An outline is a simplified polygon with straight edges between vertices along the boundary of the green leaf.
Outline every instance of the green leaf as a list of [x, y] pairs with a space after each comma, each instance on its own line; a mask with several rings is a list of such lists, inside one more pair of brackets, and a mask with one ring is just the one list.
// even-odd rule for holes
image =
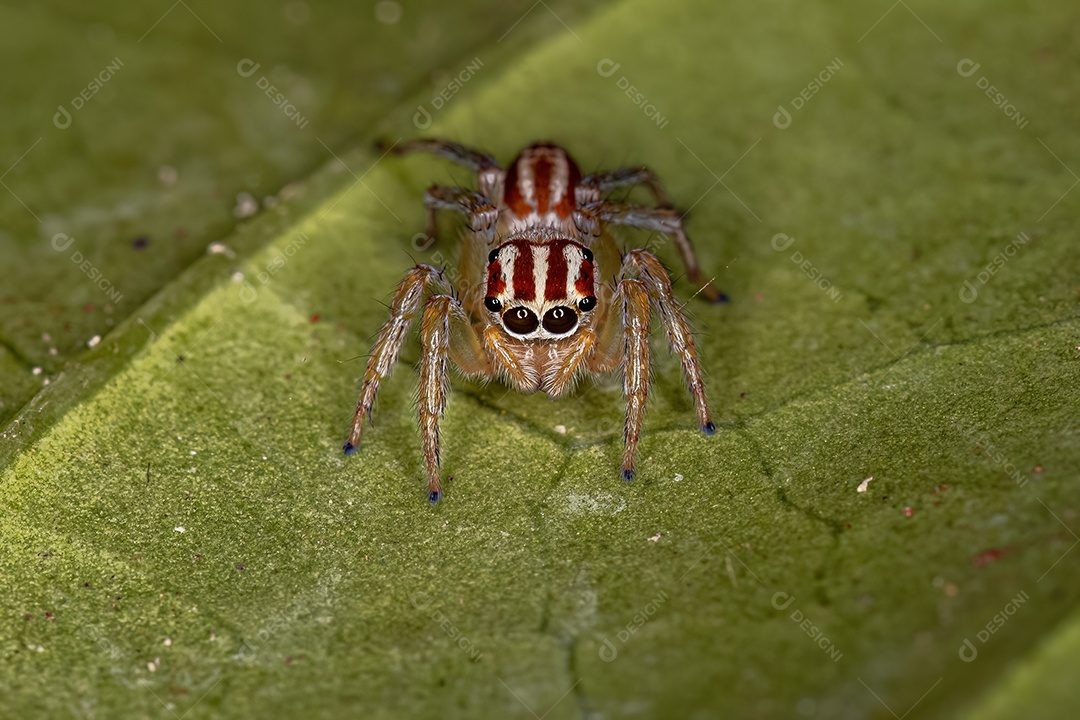
[[[374, 424], [351, 459], [339, 453], [372, 337], [387, 315], [383, 301], [413, 261], [452, 261], [454, 236], [426, 251], [410, 245], [426, 220], [420, 196], [429, 183], [468, 184], [468, 173], [427, 157], [379, 157], [373, 139], [412, 137], [415, 108], [435, 96], [429, 87], [383, 111], [387, 119], [296, 188], [294, 196], [223, 241], [231, 251], [197, 258], [45, 388], [6, 428], [0, 484], [1, 604], [0, 714], [236, 716], [674, 716], [1065, 717], [1078, 706], [1066, 668], [1076, 655], [1080, 361], [1074, 184], [1080, 149], [1066, 112], [1075, 105], [1075, 8], [904, 4], [880, 7], [627, 2], [561, 25], [562, 6], [535, 5], [520, 26], [487, 27], [485, 45], [448, 64], [452, 74], [478, 56], [484, 63], [424, 131], [485, 148], [504, 160], [533, 139], [562, 142], [587, 170], [642, 163], [655, 169], [683, 208], [704, 268], [733, 299], [726, 307], [688, 301], [719, 426], [714, 438], [699, 433], [677, 368], [657, 336], [655, 379], [636, 482], [618, 479], [623, 401], [615, 375], [556, 403], [457, 378], [442, 428], [447, 495], [435, 508], [426, 505], [415, 419], [415, 340], [382, 392]], [[650, 244], [675, 269], [673, 249], [656, 238], [624, 231], [624, 246]]]

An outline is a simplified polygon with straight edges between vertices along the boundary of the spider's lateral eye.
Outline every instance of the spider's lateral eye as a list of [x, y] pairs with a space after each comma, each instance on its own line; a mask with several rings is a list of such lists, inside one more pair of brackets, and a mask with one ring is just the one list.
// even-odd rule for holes
[[577, 325], [578, 321], [577, 315], [571, 307], [557, 306], [547, 311], [544, 316], [543, 321], [543, 325], [544, 329], [553, 334], [564, 334], [569, 332]]
[[502, 305], [501, 301], [495, 297], [486, 297], [484, 301], [485, 306], [489, 311], [493, 312], [497, 312], [501, 309]]
[[535, 314], [527, 308], [523, 307], [517, 307], [506, 310], [502, 316], [503, 321], [507, 329], [514, 333], [521, 335], [526, 335], [531, 333], [536, 330], [540, 323]]
[[581, 311], [586, 312], [593, 310], [596, 306], [597, 302], [595, 296], [588, 296], [579, 301], [578, 306]]
[[498, 257], [499, 252], [498, 248], [491, 250], [488, 256], [488, 264], [495, 262]]
[[592, 251], [587, 248], [582, 248], [583, 255], [585, 260], [589, 262], [592, 262], [594, 258]]

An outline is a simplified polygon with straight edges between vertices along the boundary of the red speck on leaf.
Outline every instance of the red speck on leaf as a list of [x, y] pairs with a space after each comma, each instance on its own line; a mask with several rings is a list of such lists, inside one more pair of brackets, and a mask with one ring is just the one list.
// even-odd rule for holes
[[55, 617], [54, 613], [50, 612], [46, 612], [44, 616], [48, 619], [55, 619]]
[[1043, 466], [1037, 464], [1034, 468], [1034, 472], [1037, 473], [1042, 473], [1044, 470]]
[[89, 313], [94, 311], [95, 307], [92, 303], [87, 303], [82, 306], [83, 311]]
[[1004, 556], [1006, 552], [1004, 549], [996, 548], [989, 548], [972, 558], [972, 564], [977, 567], [980, 567], [985, 565]]
[[909, 507], [905, 507], [904, 509], [904, 513], [905, 517], [912, 517], [914, 513], [914, 512], [913, 508]]
[[310, 321], [313, 324], [318, 322], [320, 318], [320, 313], [316, 313], [311, 316]]

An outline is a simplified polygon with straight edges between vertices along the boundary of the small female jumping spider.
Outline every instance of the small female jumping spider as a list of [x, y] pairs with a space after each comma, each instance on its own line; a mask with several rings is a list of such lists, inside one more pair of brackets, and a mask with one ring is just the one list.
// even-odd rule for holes
[[[580, 377], [623, 369], [627, 405], [621, 473], [631, 481], [649, 386], [650, 362], [648, 339], [651, 303], [659, 313], [672, 352], [679, 356], [701, 429], [710, 436], [714, 433], [693, 336], [672, 290], [669, 276], [655, 255], [641, 248], [622, 254], [604, 227], [617, 223], [667, 234], [674, 239], [690, 279], [708, 301], [719, 302], [724, 297], [702, 277], [690, 240], [655, 175], [647, 167], [627, 168], [584, 176], [566, 151], [556, 145], [538, 142], [524, 149], [505, 171], [487, 154], [443, 140], [417, 139], [391, 148], [394, 153], [428, 152], [450, 160], [477, 172], [479, 190], [433, 185], [425, 192], [429, 237], [437, 238], [436, 212], [444, 208], [463, 214], [468, 221], [455, 288], [440, 269], [421, 263], [408, 271], [395, 292], [388, 321], [383, 325], [369, 359], [348, 439], [342, 448], [348, 456], [355, 452], [382, 380], [390, 375], [412, 322], [422, 307], [418, 400], [420, 429], [430, 503], [441, 498], [439, 421], [447, 400], [450, 359], [468, 377], [497, 377], [523, 393], [543, 392], [554, 399], [569, 391]], [[646, 207], [609, 201], [603, 196], [613, 188], [646, 185], [660, 206]], [[612, 286], [597, 281], [605, 276], [617, 280]]]

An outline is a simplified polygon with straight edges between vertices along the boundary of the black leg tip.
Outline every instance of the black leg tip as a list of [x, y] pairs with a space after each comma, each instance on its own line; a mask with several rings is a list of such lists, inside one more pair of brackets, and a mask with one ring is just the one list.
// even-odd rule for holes
[[711, 436], [715, 434], [716, 430], [715, 424], [711, 420], [702, 427], [702, 431], [707, 435]]
[[356, 451], [358, 447], [347, 441], [343, 446], [343, 450], [345, 455], [349, 456], [353, 455]]
[[441, 491], [430, 491], [428, 497], [429, 503], [433, 505], [439, 502], [442, 495]]
[[630, 482], [633, 480], [634, 470], [630, 469], [623, 469], [621, 474], [625, 481]]
[[718, 292], [717, 296], [712, 300], [712, 304], [716, 305], [727, 304], [730, 299], [726, 293], [722, 292]]

